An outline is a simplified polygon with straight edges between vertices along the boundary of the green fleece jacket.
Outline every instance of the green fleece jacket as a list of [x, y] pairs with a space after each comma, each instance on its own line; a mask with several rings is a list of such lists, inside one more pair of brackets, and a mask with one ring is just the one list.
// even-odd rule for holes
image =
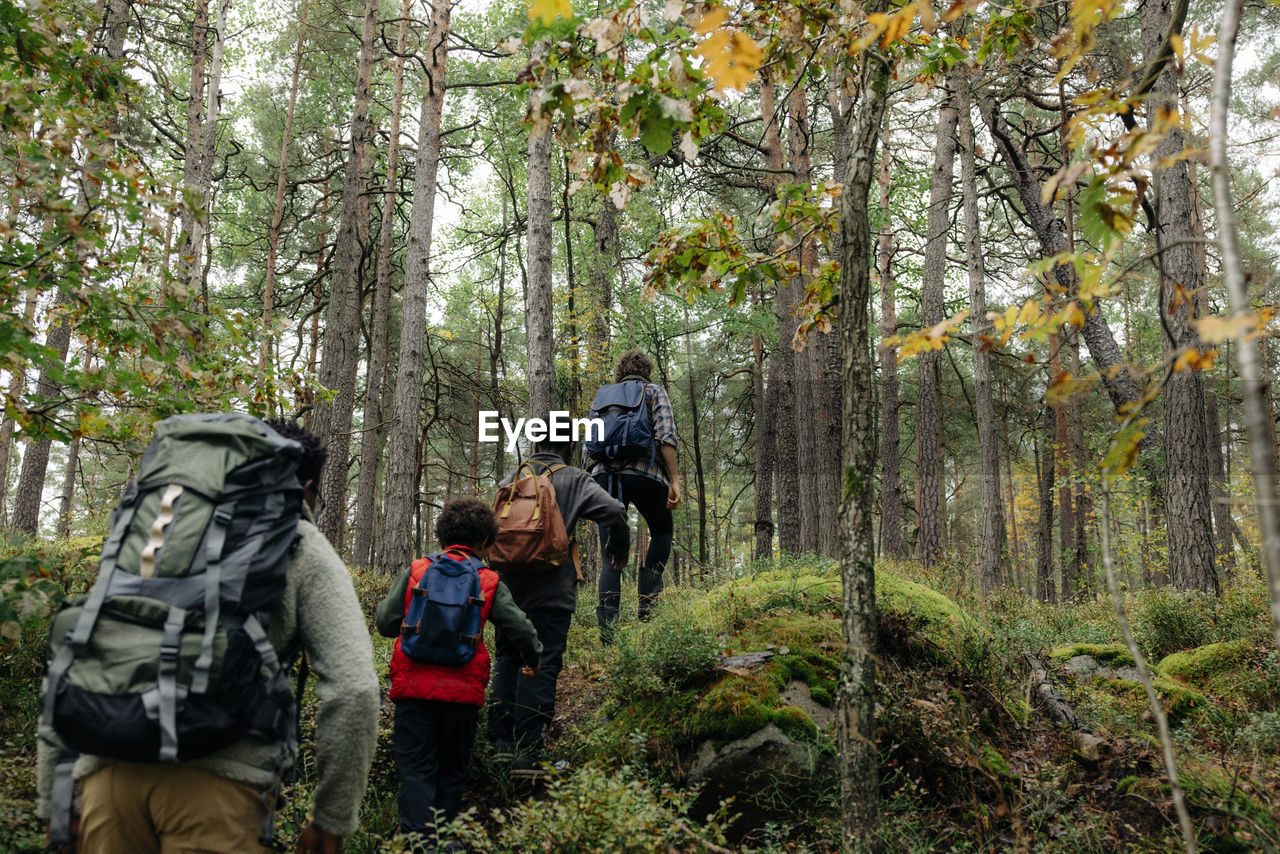
[[[370, 636], [348, 570], [319, 529], [306, 518], [297, 526], [301, 538], [289, 560], [284, 598], [269, 620], [269, 640], [281, 656], [298, 641], [308, 653], [320, 704], [316, 719], [316, 765], [319, 777], [314, 794], [314, 821], [325, 832], [346, 836], [355, 831], [377, 737], [380, 689], [374, 668]], [[272, 787], [280, 746], [245, 738], [224, 749], [187, 764], [263, 790]], [[38, 746], [39, 814], [47, 819], [58, 747], [41, 741]], [[75, 765], [75, 778], [84, 778], [116, 760], [83, 754]]]

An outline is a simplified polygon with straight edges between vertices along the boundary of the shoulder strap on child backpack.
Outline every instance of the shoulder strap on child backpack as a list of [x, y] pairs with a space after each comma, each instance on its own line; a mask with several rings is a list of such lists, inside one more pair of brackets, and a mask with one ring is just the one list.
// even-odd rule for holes
[[570, 538], [559, 509], [551, 474], [566, 467], [562, 464], [549, 465], [535, 460], [522, 462], [512, 482], [499, 488], [493, 507], [498, 526], [497, 538], [488, 555], [491, 566], [500, 572], [518, 574], [540, 573], [559, 567], [570, 552]]

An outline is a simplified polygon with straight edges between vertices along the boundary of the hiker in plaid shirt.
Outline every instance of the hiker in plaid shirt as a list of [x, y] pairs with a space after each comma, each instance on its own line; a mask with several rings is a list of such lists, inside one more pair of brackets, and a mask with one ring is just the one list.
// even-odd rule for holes
[[[662, 573], [669, 558], [673, 540], [672, 510], [681, 500], [676, 452], [677, 444], [673, 412], [667, 391], [651, 381], [652, 361], [644, 352], [632, 349], [623, 354], [615, 370], [614, 383], [636, 380], [644, 382], [644, 393], [655, 446], [652, 456], [619, 462], [599, 461], [584, 453], [585, 468], [603, 488], [626, 505], [634, 505], [649, 528], [650, 540], [644, 561], [638, 572], [639, 613], [641, 619], [647, 619], [654, 601], [663, 588]], [[601, 529], [601, 568], [597, 614], [602, 640], [610, 643], [618, 616], [621, 591], [621, 574], [611, 561], [607, 532]]]

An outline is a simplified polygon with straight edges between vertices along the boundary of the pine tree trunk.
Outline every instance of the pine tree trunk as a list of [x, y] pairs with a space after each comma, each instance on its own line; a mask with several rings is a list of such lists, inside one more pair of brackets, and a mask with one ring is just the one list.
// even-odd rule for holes
[[[874, 577], [875, 550], [873, 537], [875, 414], [871, 395], [850, 393], [844, 397], [842, 416], [841, 574], [843, 594], [842, 629], [845, 652], [842, 663], [836, 710], [841, 775], [843, 852], [871, 852], [878, 844], [878, 763], [874, 737], [876, 615]], [[887, 100], [888, 67], [881, 59], [865, 54], [866, 69], [840, 206], [840, 253], [841, 269], [839, 327], [841, 338], [843, 388], [851, 390], [869, 388], [873, 380], [869, 312], [870, 290], [869, 259], [873, 250], [868, 204], [876, 148]], [[878, 0], [870, 11], [883, 11], [888, 4]]]
[[[1168, 527], [1169, 578], [1174, 587], [1218, 592], [1219, 583], [1216, 569], [1202, 376], [1198, 369], [1173, 371], [1164, 387], [1165, 439], [1165, 507], [1171, 523]], [[1195, 316], [1195, 295], [1204, 285], [1197, 261], [1193, 230], [1192, 194], [1186, 161], [1182, 156], [1185, 137], [1179, 124], [1170, 126], [1156, 148], [1153, 172], [1156, 221], [1157, 270], [1160, 280], [1160, 307], [1166, 332], [1164, 342], [1168, 359], [1189, 348], [1203, 347], [1191, 322]], [[1142, 32], [1144, 52], [1149, 62], [1155, 59], [1170, 23], [1169, 0], [1147, 0], [1142, 7]], [[1148, 98], [1152, 110], [1178, 110], [1179, 82], [1172, 63], [1158, 77]]]
[[975, 139], [971, 114], [970, 80], [961, 75], [957, 77], [962, 192], [963, 196], [966, 264], [968, 275], [974, 369], [974, 397], [980, 453], [981, 477], [981, 532], [979, 536], [978, 577], [984, 595], [1005, 583], [1005, 533], [1000, 485], [998, 436], [996, 432], [989, 345], [985, 339], [991, 335], [992, 325], [987, 316], [985, 297], [985, 275], [980, 237], [975, 156]]
[[1055, 470], [1056, 419], [1051, 407], [1045, 407], [1040, 417], [1042, 428], [1037, 449], [1037, 463], [1039, 483], [1039, 523], [1037, 529], [1037, 552], [1036, 595], [1040, 602], [1057, 603], [1054, 573], [1053, 517], [1053, 501]]
[[[8, 415], [10, 405], [19, 406], [25, 386], [25, 373], [20, 370], [12, 370], [3, 420], [0, 430], [0, 523], [7, 517], [7, 503], [9, 487], [10, 463], [12, 457], [16, 424], [13, 418]], [[23, 315], [25, 323], [29, 328], [34, 321], [37, 302], [37, 291], [32, 289], [26, 293]]]
[[325, 317], [323, 351], [319, 368], [319, 382], [334, 393], [330, 401], [318, 401], [315, 410], [315, 432], [328, 447], [328, 461], [323, 474], [322, 495], [327, 501], [318, 525], [339, 553], [344, 552], [348, 505], [348, 476], [356, 378], [360, 357], [359, 336], [362, 298], [360, 278], [363, 253], [359, 234], [368, 222], [368, 201], [363, 180], [370, 139], [369, 106], [378, 0], [366, 0], [350, 133], [351, 137], [345, 172], [328, 307]]
[[76, 480], [78, 469], [81, 438], [79, 433], [73, 433], [68, 447], [67, 458], [56, 529], [59, 537], [65, 538], [70, 536], [71, 524], [71, 516], [75, 493]]
[[880, 425], [881, 490], [879, 500], [881, 523], [882, 552], [894, 560], [905, 560], [910, 552], [903, 536], [901, 515], [899, 391], [898, 367], [896, 348], [883, 345], [884, 340], [897, 334], [897, 323], [893, 261], [893, 219], [888, 214], [890, 203], [892, 155], [886, 129], [886, 142], [882, 156], [879, 181], [879, 203], [883, 221], [878, 240], [877, 266], [880, 288], [880, 341], [878, 355], [881, 368], [881, 402]]
[[1234, 572], [1236, 565], [1232, 540], [1230, 501], [1226, 489], [1226, 475], [1222, 451], [1222, 437], [1217, 394], [1213, 383], [1205, 383], [1205, 414], [1209, 471], [1211, 483], [1217, 558], [1222, 569], [1229, 574]]
[[377, 476], [385, 431], [382, 426], [383, 413], [382, 404], [387, 371], [387, 348], [393, 239], [398, 193], [400, 138], [400, 118], [403, 102], [404, 76], [404, 57], [407, 51], [408, 25], [411, 9], [410, 0], [402, 0], [401, 17], [393, 75], [393, 93], [377, 267], [370, 325], [370, 343], [362, 423], [363, 427], [355, 520], [355, 561], [364, 566], [375, 566], [375, 520], [377, 516]]
[[263, 286], [262, 338], [259, 351], [258, 383], [265, 388], [275, 343], [273, 324], [275, 285], [279, 238], [283, 217], [283, 202], [288, 173], [288, 162], [298, 93], [309, 0], [300, 0], [297, 23], [298, 33], [294, 51], [290, 87], [282, 136], [280, 156], [277, 172], [276, 190], [268, 236], [268, 245], [265, 276]]
[[772, 497], [774, 469], [775, 415], [770, 398], [770, 390], [765, 388], [766, 363], [762, 337], [758, 333], [753, 338], [753, 395], [755, 474], [754, 490], [755, 512], [754, 531], [755, 535], [754, 558], [757, 562], [772, 559], [774, 526], [771, 501]]
[[[529, 270], [526, 306], [526, 336], [528, 351], [528, 374], [529, 412], [531, 417], [547, 418], [556, 405], [553, 312], [551, 225], [552, 217], [551, 192], [551, 161], [552, 147], [550, 116], [533, 116], [534, 126], [530, 133], [528, 149], [527, 198], [527, 249]], [[534, 49], [535, 56], [545, 54], [549, 48], [548, 42], [540, 42]]]
[[[919, 538], [917, 544], [917, 557], [926, 568], [941, 560], [943, 548], [943, 516], [945, 506], [942, 495], [942, 473], [943, 451], [941, 443], [940, 352], [930, 349], [918, 358], [919, 400], [917, 412], [917, 483], [919, 499]], [[947, 264], [946, 254], [949, 231], [958, 114], [954, 94], [947, 94], [939, 110], [927, 223], [926, 245], [921, 290], [921, 325], [928, 329], [944, 320], [944, 300], [943, 289]], [[958, 72], [950, 74], [954, 92]]]
[[402, 325], [388, 455], [384, 505], [383, 544], [377, 557], [379, 570], [386, 574], [398, 573], [411, 562], [415, 548], [414, 521], [418, 509], [421, 466], [419, 444], [422, 437], [420, 414], [425, 352], [427, 295], [438, 168], [440, 157], [440, 136], [445, 89], [450, 3], [439, 2], [434, 5], [428, 36], [427, 74], [419, 124], [412, 213], [410, 218], [404, 287], [402, 291]]
[[[791, 309], [794, 299], [792, 285], [779, 283], [774, 290], [773, 305], [778, 331], [778, 347], [769, 360], [768, 395], [774, 401], [770, 412], [773, 416], [774, 436], [773, 448], [775, 505], [777, 509], [776, 529], [779, 551], [796, 555], [802, 548], [800, 517], [796, 507], [800, 489], [799, 480], [796, 421], [790, 414], [795, 411], [795, 363], [790, 346], [795, 330]], [[778, 183], [784, 162], [780, 130], [781, 121], [775, 101], [775, 85], [772, 77], [766, 77], [761, 86], [761, 110], [765, 122], [764, 139], [768, 164]]]
[[594, 254], [590, 277], [592, 297], [595, 301], [590, 327], [587, 360], [587, 373], [597, 383], [605, 379], [610, 333], [610, 314], [613, 297], [613, 273], [616, 262], [618, 232], [617, 209], [607, 194], [601, 194], [593, 230]]
[[211, 194], [212, 164], [215, 156], [218, 116], [220, 109], [220, 88], [222, 65], [225, 51], [226, 23], [230, 0], [220, 0], [213, 36], [212, 55], [205, 84], [206, 96], [205, 117], [200, 129], [202, 134], [198, 163], [196, 193], [198, 210], [193, 220], [190, 236], [191, 262], [188, 271], [188, 286], [191, 291], [201, 293], [203, 297], [202, 311], [208, 312], [206, 280], [208, 265], [212, 260], [211, 256], [205, 264], [200, 263], [199, 245], [212, 235], [208, 228], [211, 211]]
[[704, 572], [708, 562], [707, 531], [707, 494], [703, 462], [700, 421], [698, 402], [700, 396], [695, 386], [687, 305], [684, 312], [686, 370], [687, 374], [693, 445], [695, 481], [698, 494], [698, 544], [699, 566]]
[[190, 81], [188, 95], [186, 131], [184, 141], [183, 187], [188, 201], [182, 207], [179, 269], [183, 270], [189, 281], [191, 270], [198, 266], [200, 245], [195, 225], [198, 207], [192, 207], [191, 200], [200, 198], [199, 183], [201, 154], [203, 149], [202, 130], [205, 102], [207, 48], [209, 28], [208, 13], [208, 0], [194, 0]]
[[[822, 345], [816, 336], [811, 336], [804, 350], [796, 351], [783, 342], [783, 353], [794, 361], [795, 393], [794, 419], [797, 445], [798, 502], [801, 551], [818, 554], [820, 548], [821, 500], [818, 472], [822, 466], [818, 441], [825, 430], [819, 432], [817, 404], [822, 398], [820, 388], [822, 365], [814, 359]], [[788, 105], [790, 159], [795, 183], [806, 186], [811, 182], [810, 134], [806, 88], [801, 79], [791, 88]], [[794, 257], [800, 272], [792, 281], [793, 312], [804, 300], [810, 282], [817, 266], [816, 246], [811, 239], [796, 248]]]

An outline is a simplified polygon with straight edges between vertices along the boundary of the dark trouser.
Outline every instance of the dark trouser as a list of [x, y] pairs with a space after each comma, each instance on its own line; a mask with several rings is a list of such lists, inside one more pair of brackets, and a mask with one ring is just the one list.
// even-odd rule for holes
[[[666, 505], [668, 489], [661, 481], [641, 475], [600, 473], [595, 476], [597, 483], [616, 498], [620, 484], [623, 504], [635, 506], [648, 527], [650, 539], [644, 563], [639, 569], [638, 589], [640, 619], [646, 619], [656, 598], [663, 588], [662, 574], [670, 554], [673, 540], [673, 517]], [[606, 532], [601, 528], [601, 570], [599, 580], [599, 602], [597, 614], [602, 634], [606, 639], [618, 617], [621, 589], [621, 572], [614, 567], [610, 557]]]
[[536, 758], [541, 750], [544, 730], [553, 718], [558, 677], [561, 671], [572, 611], [531, 609], [525, 613], [532, 623], [543, 646], [540, 669], [536, 675], [531, 677], [521, 674], [523, 663], [514, 646], [499, 627], [496, 631], [496, 648], [488, 707], [489, 737], [494, 746], [501, 751], [512, 750], [523, 756]]
[[393, 747], [399, 781], [398, 822], [402, 831], [424, 833], [434, 830], [439, 810], [441, 822], [447, 822], [456, 816], [460, 809], [468, 762], [476, 730], [479, 708], [469, 704], [426, 700], [406, 699], [396, 702]]

